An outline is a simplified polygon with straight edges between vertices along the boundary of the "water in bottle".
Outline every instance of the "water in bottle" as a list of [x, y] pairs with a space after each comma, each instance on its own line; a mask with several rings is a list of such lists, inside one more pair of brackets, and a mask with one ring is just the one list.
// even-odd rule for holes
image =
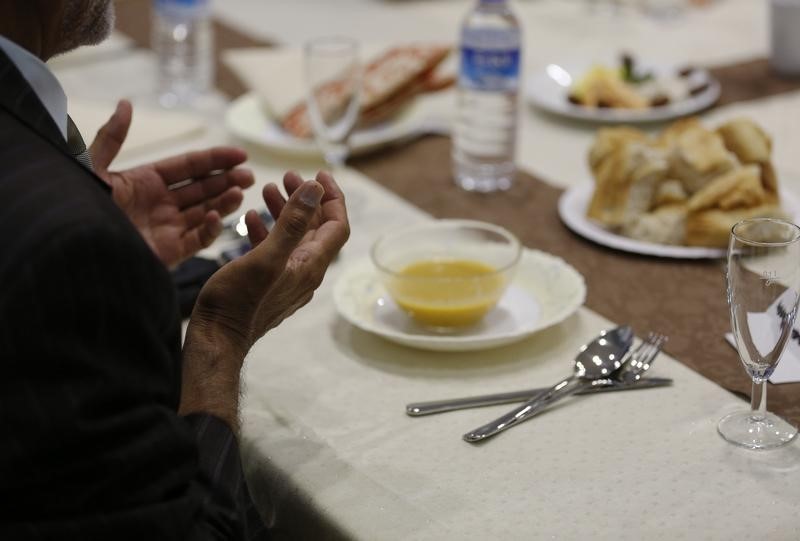
[[210, 0], [154, 0], [153, 47], [157, 56], [157, 89], [159, 101], [165, 108], [188, 104], [211, 88], [213, 76], [212, 30], [210, 24]]
[[453, 161], [455, 180], [462, 188], [472, 191], [488, 192], [510, 188], [516, 171], [514, 160], [517, 134], [518, 95], [521, 60], [521, 29], [506, 0], [479, 0], [476, 6], [467, 16], [461, 30], [461, 57], [458, 96], [457, 117], [453, 135]]

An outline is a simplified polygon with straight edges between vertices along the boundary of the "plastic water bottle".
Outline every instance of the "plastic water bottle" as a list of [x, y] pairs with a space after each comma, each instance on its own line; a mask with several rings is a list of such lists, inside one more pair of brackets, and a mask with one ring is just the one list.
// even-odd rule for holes
[[154, 0], [153, 47], [157, 55], [157, 89], [159, 102], [166, 107], [172, 107], [189, 104], [197, 97], [207, 92], [211, 87], [213, 76], [213, 39], [210, 21], [210, 0]]
[[510, 188], [516, 171], [514, 160], [517, 135], [518, 96], [521, 61], [521, 31], [518, 21], [505, 0], [480, 0], [467, 16], [461, 30], [461, 57], [459, 81], [457, 117], [453, 135], [453, 164], [456, 183], [466, 190], [488, 192]]

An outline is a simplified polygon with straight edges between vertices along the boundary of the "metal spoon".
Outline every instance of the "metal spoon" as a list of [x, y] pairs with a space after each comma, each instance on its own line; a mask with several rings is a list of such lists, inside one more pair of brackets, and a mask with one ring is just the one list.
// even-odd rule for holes
[[575, 365], [573, 374], [517, 408], [497, 419], [463, 435], [465, 441], [472, 443], [479, 442], [532, 417], [544, 407], [560, 399], [592, 386], [592, 380], [609, 377], [622, 366], [623, 357], [630, 348], [634, 337], [632, 329], [628, 326], [621, 326], [608, 331], [604, 331], [591, 342], [581, 347], [574, 361]]

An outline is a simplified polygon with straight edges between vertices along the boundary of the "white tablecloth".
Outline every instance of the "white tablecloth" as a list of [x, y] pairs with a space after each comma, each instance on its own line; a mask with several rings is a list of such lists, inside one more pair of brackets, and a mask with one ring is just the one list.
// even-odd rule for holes
[[612, 540], [741, 539], [744, 531], [768, 539], [795, 539], [800, 533], [796, 512], [800, 489], [792, 474], [800, 468], [798, 445], [772, 453], [753, 453], [730, 446], [715, 433], [718, 418], [747, 404], [674, 360], [661, 356], [652, 374], [675, 378], [674, 387], [578, 399], [478, 446], [464, 443], [460, 435], [510, 409], [504, 405], [415, 419], [404, 415], [406, 402], [525, 388], [555, 382], [569, 373], [573, 356], [582, 342], [613, 324], [585, 308], [558, 326], [515, 345], [487, 352], [437, 354], [408, 349], [356, 330], [336, 315], [331, 296], [332, 285], [349, 261], [364, 254], [376, 233], [424, 218], [421, 213], [351, 173], [339, 176], [370, 202], [358, 217], [352, 239], [310, 306], [259, 342], [248, 358], [244, 411], [245, 456], [257, 501], [311, 510], [316, 519], [355, 539], [381, 540], [504, 539], [605, 539]]

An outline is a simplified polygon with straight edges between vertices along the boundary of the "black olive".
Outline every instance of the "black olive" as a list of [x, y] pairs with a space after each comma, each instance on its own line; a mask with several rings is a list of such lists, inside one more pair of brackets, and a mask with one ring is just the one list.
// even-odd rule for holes
[[574, 94], [568, 94], [567, 99], [570, 103], [578, 105], [583, 105], [582, 101], [579, 97]]
[[656, 95], [651, 99], [650, 104], [651, 107], [660, 107], [668, 105], [670, 102], [670, 98], [665, 95]]

